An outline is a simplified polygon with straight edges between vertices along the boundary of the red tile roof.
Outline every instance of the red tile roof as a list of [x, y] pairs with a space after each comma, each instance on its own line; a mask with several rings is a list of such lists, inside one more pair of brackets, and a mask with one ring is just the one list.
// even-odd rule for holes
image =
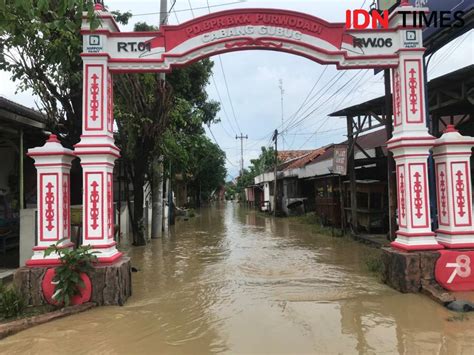
[[311, 150], [289, 150], [285, 151], [278, 151], [278, 159], [283, 163], [285, 163], [291, 160], [298, 158], [307, 154], [311, 152]]
[[323, 147], [311, 151], [303, 156], [291, 162], [284, 170], [294, 169], [301, 168], [305, 166], [311, 162], [325, 152], [326, 148], [327, 147]]

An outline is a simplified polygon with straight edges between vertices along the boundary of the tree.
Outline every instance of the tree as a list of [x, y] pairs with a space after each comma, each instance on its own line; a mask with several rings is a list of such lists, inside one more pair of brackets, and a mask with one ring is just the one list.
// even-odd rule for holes
[[16, 0], [5, 2], [5, 9], [0, 14], [0, 36], [2, 51], [0, 55], [0, 69], [8, 71], [12, 74], [12, 79], [17, 82], [19, 90], [31, 89], [40, 98], [40, 107], [48, 119], [48, 128], [54, 132], [61, 133], [64, 143], [69, 147], [78, 142], [81, 133], [82, 115], [82, 60], [80, 56], [82, 49], [82, 39], [80, 32], [83, 11], [87, 11], [93, 28], [99, 26], [99, 20], [94, 17], [94, 5], [92, 0], [56, 0], [52, 1], [40, 0]]
[[165, 153], [171, 163], [173, 173], [179, 173], [189, 188], [191, 196], [194, 196], [195, 205], [199, 208], [201, 201], [209, 199], [212, 193], [220, 187], [224, 185], [227, 172], [225, 166], [225, 154], [218, 145], [211, 142], [204, 132], [192, 135], [182, 135], [166, 136], [165, 145], [166, 149]]
[[250, 160], [251, 164], [248, 170], [244, 169], [243, 173], [239, 177], [236, 185], [232, 187], [234, 193], [242, 195], [244, 191], [245, 187], [249, 186], [254, 184], [255, 177], [268, 171], [274, 167], [275, 163], [275, 152], [273, 148], [261, 147], [261, 152], [258, 158]]
[[[145, 182], [151, 178], [152, 157], [168, 153], [166, 147], [175, 146], [174, 154], [182, 154], [177, 143], [184, 136], [198, 135], [204, 132], [202, 125], [214, 122], [218, 108], [218, 104], [208, 100], [205, 88], [208, 83], [213, 64], [210, 60], [204, 60], [184, 68], [175, 70], [167, 76], [166, 83], [159, 80], [155, 74], [127, 74], [114, 77], [114, 85], [116, 105], [114, 113], [119, 129], [117, 143], [122, 149], [123, 159], [128, 177], [133, 186], [133, 194], [134, 206], [131, 217], [134, 245], [145, 245], [143, 209], [143, 195]], [[138, 23], [134, 26], [136, 31], [147, 31], [155, 29], [145, 23]]]

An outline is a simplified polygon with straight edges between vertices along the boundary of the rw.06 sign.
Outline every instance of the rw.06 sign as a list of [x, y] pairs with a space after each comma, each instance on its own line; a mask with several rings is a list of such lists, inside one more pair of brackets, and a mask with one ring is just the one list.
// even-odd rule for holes
[[436, 264], [435, 271], [435, 277], [437, 282], [446, 289], [452, 291], [470, 291], [474, 290], [474, 274], [472, 270], [474, 259], [474, 251], [454, 251], [442, 250], [438, 251], [441, 255]]

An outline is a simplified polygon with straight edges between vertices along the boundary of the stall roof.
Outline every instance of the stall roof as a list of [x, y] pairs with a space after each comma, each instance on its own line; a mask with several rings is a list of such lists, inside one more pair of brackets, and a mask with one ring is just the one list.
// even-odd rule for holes
[[[454, 114], [466, 113], [473, 110], [474, 106], [467, 98], [468, 93], [474, 86], [474, 65], [470, 65], [431, 80], [428, 85], [428, 92], [430, 99], [430, 112], [436, 112]], [[385, 95], [377, 98], [333, 112], [329, 116], [334, 117], [351, 116], [355, 117], [369, 114], [384, 115], [385, 103]], [[457, 100], [450, 101], [448, 106], [443, 106], [443, 111], [440, 112], [439, 101], [433, 100], [440, 95], [447, 95], [442, 92], [449, 88], [459, 86], [463, 84], [467, 87], [460, 90], [467, 97], [461, 97]], [[469, 95], [474, 96], [474, 94]]]
[[22, 105], [0, 96], [0, 120], [4, 123], [8, 123], [8, 126], [26, 126], [44, 129], [46, 120], [45, 116], [40, 112]]

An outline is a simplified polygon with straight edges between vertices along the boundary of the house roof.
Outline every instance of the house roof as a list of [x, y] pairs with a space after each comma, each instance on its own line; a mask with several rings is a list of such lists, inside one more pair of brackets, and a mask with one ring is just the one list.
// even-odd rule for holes
[[13, 128], [20, 126], [37, 128], [41, 129], [45, 129], [46, 117], [40, 112], [32, 109], [0, 96], [0, 120], [5, 122], [9, 126]]
[[[470, 65], [431, 80], [428, 82], [428, 94], [435, 99], [437, 95], [445, 95], [442, 90], [446, 90], [452, 87], [458, 86], [465, 81], [467, 87], [472, 87], [474, 80], [474, 65]], [[330, 114], [331, 117], [352, 116], [360, 116], [370, 114], [376, 114], [380, 116], [385, 115], [385, 95], [377, 98], [344, 108]], [[455, 115], [468, 113], [472, 111], [474, 105], [466, 98], [449, 100], [449, 106], [442, 109], [432, 104], [437, 100], [431, 100], [429, 110], [430, 114], [435, 112], [443, 114]]]
[[[357, 137], [357, 143], [364, 149], [372, 149], [380, 147], [386, 156], [387, 150], [386, 146], [387, 136], [385, 129], [382, 129]], [[319, 162], [333, 158], [334, 147], [339, 144], [348, 144], [348, 140], [337, 144], [333, 144], [326, 147], [324, 152], [323, 152], [313, 160], [309, 163], [314, 163]], [[354, 150], [359, 151], [359, 149], [356, 145]]]
[[10, 100], [4, 97], [0, 96], [0, 108], [8, 111], [14, 113], [18, 114], [27, 118], [33, 119], [33, 120], [44, 123], [46, 119], [44, 115], [40, 112], [31, 108], [25, 106]]
[[288, 166], [286, 166], [284, 170], [295, 169], [301, 168], [305, 166], [313, 161], [318, 157], [325, 152], [326, 148], [327, 147], [321, 147], [323, 148], [318, 148], [314, 150], [310, 151], [306, 154], [292, 161], [291, 162]]
[[286, 163], [293, 160], [301, 157], [311, 152], [311, 150], [280, 150], [282, 151], [278, 151], [278, 158], [282, 163]]

